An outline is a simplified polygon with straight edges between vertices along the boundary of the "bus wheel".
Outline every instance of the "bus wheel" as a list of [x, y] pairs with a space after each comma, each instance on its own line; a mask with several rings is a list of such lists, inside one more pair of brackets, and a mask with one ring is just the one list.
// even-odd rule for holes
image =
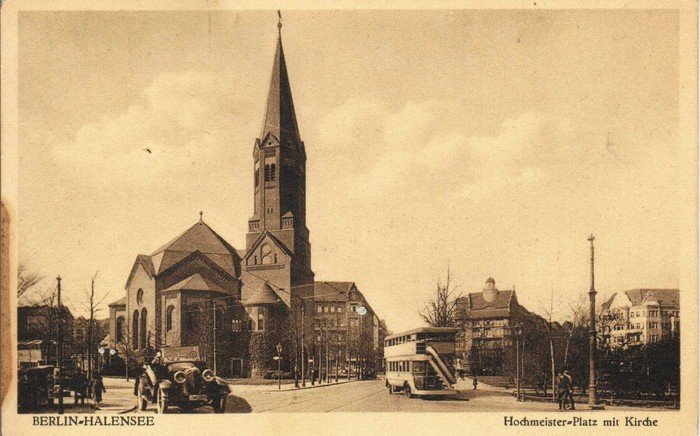
[[413, 398], [413, 397], [410, 386], [409, 385], [405, 385], [404, 390], [405, 395], [409, 398]]
[[388, 390], [390, 395], [393, 395], [394, 394], [394, 390], [392, 385], [391, 384], [387, 384]]

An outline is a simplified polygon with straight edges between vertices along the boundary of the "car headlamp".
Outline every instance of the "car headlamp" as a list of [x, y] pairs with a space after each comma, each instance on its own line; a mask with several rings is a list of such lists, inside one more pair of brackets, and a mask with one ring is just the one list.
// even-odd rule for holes
[[214, 372], [210, 369], [203, 370], [202, 377], [205, 381], [210, 382], [214, 380], [215, 376]]
[[177, 371], [174, 375], [173, 377], [176, 382], [181, 384], [185, 382], [186, 380], [186, 376], [184, 372], [182, 371]]

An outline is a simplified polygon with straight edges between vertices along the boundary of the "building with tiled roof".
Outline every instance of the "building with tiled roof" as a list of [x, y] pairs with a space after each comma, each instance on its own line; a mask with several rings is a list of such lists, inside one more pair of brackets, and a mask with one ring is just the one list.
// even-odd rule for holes
[[459, 360], [458, 366], [469, 373], [475, 370], [471, 363], [475, 355], [490, 362], [489, 375], [499, 375], [506, 369], [499, 366], [498, 362], [502, 362], [504, 351], [513, 345], [512, 328], [518, 323], [530, 318], [538, 317], [530, 312], [518, 303], [515, 290], [499, 290], [494, 279], [489, 276], [482, 291], [470, 293], [458, 299], [456, 323], [460, 327], [457, 335], [456, 354]]
[[[182, 233], [148, 255], [137, 255], [126, 282], [126, 296], [110, 304], [110, 345], [125, 354], [130, 350], [153, 351], [166, 347], [197, 345], [209, 366], [233, 377], [260, 376], [276, 366], [272, 358], [278, 343], [283, 348], [282, 369], [290, 371], [300, 359], [301, 330], [306, 332], [304, 351], [329, 353], [329, 340], [338, 338], [324, 335], [319, 339], [311, 332], [322, 327], [326, 321], [324, 307], [344, 305], [347, 328], [358, 322], [358, 336], [374, 353], [378, 348], [379, 320], [365, 298], [353, 282], [316, 282], [311, 265], [311, 249], [306, 221], [306, 150], [299, 131], [280, 31], [275, 52], [261, 130], [253, 145], [253, 215], [248, 221], [245, 249], [236, 249], [201, 219]], [[352, 358], [363, 360], [362, 346], [353, 354], [352, 347], [347, 346], [344, 353], [334, 355], [340, 365], [349, 366]], [[300, 320], [302, 308], [311, 310], [303, 325]], [[319, 316], [315, 310], [317, 304], [322, 304]], [[352, 331], [343, 338], [352, 338]]]
[[678, 289], [642, 288], [613, 293], [610, 298], [603, 303], [599, 321], [603, 335], [603, 339], [613, 347], [625, 347], [646, 344], [656, 342], [665, 337], [679, 334], [680, 328], [680, 298]]
[[350, 370], [353, 374], [361, 370], [362, 365], [381, 365], [383, 341], [386, 334], [386, 329], [382, 329], [381, 321], [365, 297], [354, 282], [326, 282], [314, 282], [314, 303], [311, 308], [314, 316], [314, 331], [318, 342], [327, 342], [332, 355], [342, 361], [351, 361]]

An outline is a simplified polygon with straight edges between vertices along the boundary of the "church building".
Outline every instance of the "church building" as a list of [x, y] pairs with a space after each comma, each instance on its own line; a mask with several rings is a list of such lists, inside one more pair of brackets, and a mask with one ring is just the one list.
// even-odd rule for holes
[[[306, 149], [299, 132], [281, 38], [281, 23], [261, 131], [253, 146], [253, 214], [249, 220], [245, 250], [237, 250], [205, 223], [202, 217], [187, 230], [149, 255], [138, 255], [127, 280], [125, 297], [110, 304], [110, 344], [124, 359], [129, 360], [169, 346], [199, 346], [201, 357], [216, 371], [232, 377], [259, 377], [276, 367], [277, 346], [282, 345], [282, 370], [291, 371], [300, 366], [302, 337], [307, 355], [323, 349], [323, 343], [315, 344], [318, 323], [315, 319], [317, 301], [323, 297], [318, 290], [333, 287], [332, 292], [344, 295], [346, 300], [366, 301], [354, 284], [353, 295], [346, 295], [340, 285], [317, 285], [311, 265], [311, 249], [306, 221]], [[380, 325], [379, 320], [368, 305], [353, 316], [367, 320], [363, 325]], [[376, 332], [369, 332], [366, 336], [371, 348], [377, 349]], [[351, 356], [341, 356], [349, 364]], [[348, 327], [356, 322], [347, 319]]]

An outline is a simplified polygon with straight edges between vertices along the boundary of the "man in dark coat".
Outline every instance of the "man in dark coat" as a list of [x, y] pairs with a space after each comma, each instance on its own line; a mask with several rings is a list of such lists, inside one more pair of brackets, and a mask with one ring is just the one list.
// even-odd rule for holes
[[571, 405], [571, 409], [575, 411], [575, 404], [573, 394], [573, 382], [572, 377], [570, 371], [566, 370], [564, 372], [564, 377], [566, 378], [568, 387], [567, 392], [567, 396], [564, 401], [569, 401]]
[[74, 402], [76, 406], [79, 400], [84, 406], [87, 387], [88, 382], [86, 377], [82, 370], [77, 370], [77, 371], [72, 378], [71, 381], [72, 388], [74, 392]]
[[569, 389], [570, 388], [569, 383], [569, 379], [564, 376], [563, 372], [559, 372], [558, 379], [558, 393], [557, 400], [560, 410], [562, 410], [564, 405], [564, 401], [568, 401]]

